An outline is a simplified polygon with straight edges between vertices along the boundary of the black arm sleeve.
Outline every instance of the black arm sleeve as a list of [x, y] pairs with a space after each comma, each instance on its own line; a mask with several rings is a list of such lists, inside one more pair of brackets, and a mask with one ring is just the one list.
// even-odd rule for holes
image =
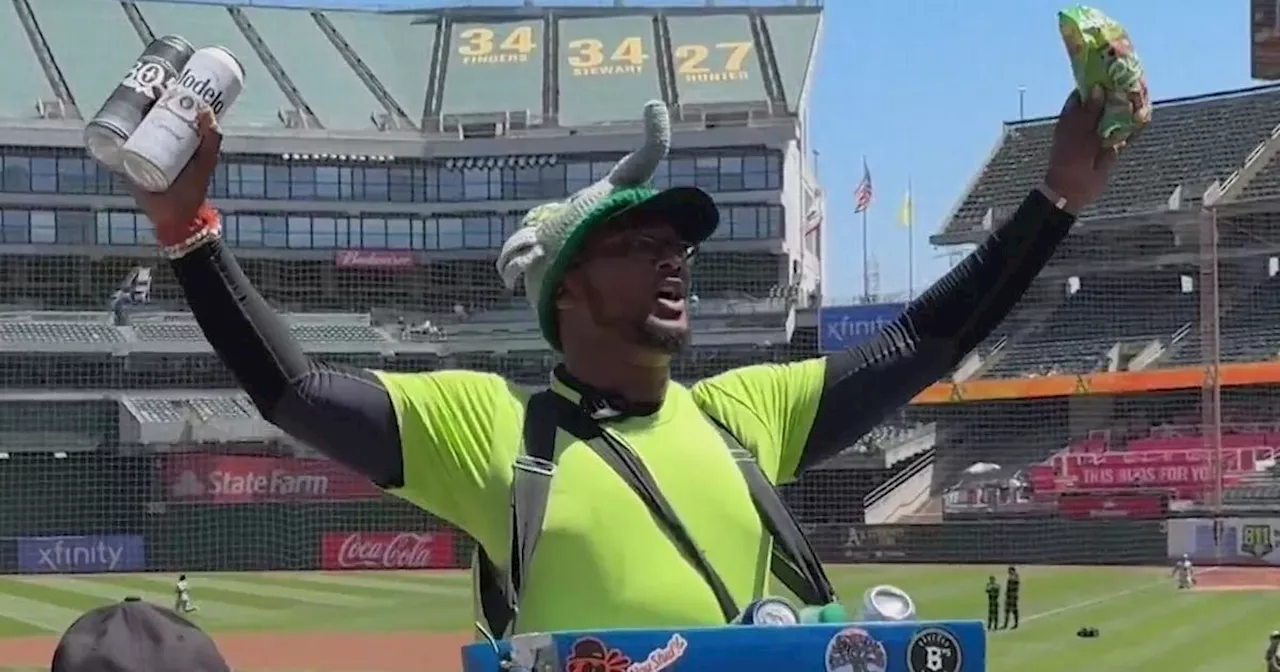
[[1075, 217], [1057, 208], [1037, 189], [1026, 198], [1011, 219], [962, 262], [907, 306], [903, 314], [870, 341], [829, 357], [819, 407], [799, 466], [807, 469], [840, 452], [929, 385], [952, 369], [1007, 316], [1070, 230]]
[[248, 394], [263, 417], [287, 433], [385, 487], [403, 486], [403, 470], [398, 425], [391, 399], [374, 374], [362, 369], [322, 364], [309, 359], [289, 333], [288, 327], [253, 287], [229, 251], [217, 240], [171, 263], [195, 317], [209, 343]]

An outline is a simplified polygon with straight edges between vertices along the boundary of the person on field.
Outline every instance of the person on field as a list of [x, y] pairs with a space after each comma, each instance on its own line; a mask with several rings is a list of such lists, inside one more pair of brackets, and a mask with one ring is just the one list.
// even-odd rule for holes
[[[668, 149], [670, 134], [665, 104], [651, 102], [644, 110], [645, 145], [620, 161], [606, 178], [563, 200], [532, 209], [499, 254], [498, 271], [509, 286], [522, 285], [546, 342], [564, 358], [549, 376], [552, 396], [587, 416], [601, 434], [643, 465], [694, 543], [682, 545], [598, 452], [571, 432], [555, 430], [554, 479], [531, 562], [522, 563], [515, 632], [724, 624], [724, 601], [705, 570], [714, 568], [736, 609], [761, 596], [771, 571], [768, 537], [729, 444], [737, 440], [774, 484], [790, 480], [840, 452], [923, 389], [946, 374], [1007, 315], [1071, 229], [1077, 212], [1100, 194], [1116, 154], [1103, 149], [1096, 134], [1101, 105], [1071, 96], [1061, 112], [1045, 178], [979, 248], [914, 301], [875, 338], [848, 351], [786, 364], [764, 364], [734, 369], [687, 387], [670, 379], [670, 363], [690, 339], [690, 279], [698, 248], [718, 228], [719, 212], [710, 195], [689, 186], [656, 191], [647, 185]], [[199, 116], [203, 144], [167, 193], [136, 195], [206, 337], [267, 420], [393, 493], [464, 530], [505, 570], [516, 569], [512, 547], [513, 466], [522, 455], [530, 393], [495, 374], [458, 370], [397, 374], [329, 364], [310, 359], [251, 284], [220, 237], [220, 216], [205, 195], [218, 158], [221, 135], [207, 109]]]
[[1012, 620], [1012, 629], [1017, 629], [1019, 624], [1020, 575], [1014, 566], [1008, 566], [1007, 571], [1007, 576], [1005, 589], [1004, 612], [1004, 618], [1002, 629], [1009, 629]]
[[1280, 672], [1280, 630], [1273, 630], [1270, 634], [1268, 640], [1268, 645], [1264, 657], [1267, 667], [1267, 672]]
[[1194, 567], [1187, 554], [1184, 554], [1175, 564], [1173, 571], [1173, 577], [1175, 578], [1178, 589], [1189, 589], [1194, 587], [1196, 582], [1194, 572]]
[[189, 584], [185, 574], [181, 574], [178, 579], [175, 585], [175, 611], [179, 611], [183, 613], [191, 613], [197, 611], [198, 607], [194, 603], [190, 597]]
[[987, 612], [986, 627], [989, 632], [998, 629], [999, 623], [1000, 587], [995, 577], [990, 575], [984, 591], [987, 598]]

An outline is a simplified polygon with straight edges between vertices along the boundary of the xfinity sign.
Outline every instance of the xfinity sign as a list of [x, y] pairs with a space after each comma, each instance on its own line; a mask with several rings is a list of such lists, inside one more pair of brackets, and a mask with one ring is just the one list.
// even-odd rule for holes
[[905, 303], [890, 303], [833, 307], [824, 307], [819, 310], [819, 344], [822, 351], [826, 353], [839, 352], [869, 340], [879, 334], [883, 328], [898, 318], [905, 311]]
[[90, 535], [23, 538], [18, 542], [19, 568], [23, 573], [84, 573], [134, 571], [143, 569], [145, 565], [144, 537], [133, 535]]

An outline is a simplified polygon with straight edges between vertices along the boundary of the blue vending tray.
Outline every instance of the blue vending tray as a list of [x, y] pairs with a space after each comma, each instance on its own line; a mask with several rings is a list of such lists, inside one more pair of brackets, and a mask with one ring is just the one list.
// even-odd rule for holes
[[986, 672], [986, 636], [981, 621], [913, 621], [782, 626], [730, 626], [676, 630], [612, 630], [520, 635], [497, 643], [480, 642], [462, 648], [463, 672], [658, 672], [662, 670], [694, 670], [748, 672]]

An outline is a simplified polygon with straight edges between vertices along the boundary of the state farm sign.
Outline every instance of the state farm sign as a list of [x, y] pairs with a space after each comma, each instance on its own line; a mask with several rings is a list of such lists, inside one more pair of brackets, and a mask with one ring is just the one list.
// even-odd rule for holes
[[284, 458], [234, 456], [202, 454], [181, 454], [166, 456], [162, 468], [167, 500], [173, 502], [240, 503], [282, 501], [351, 500], [377, 499], [382, 493], [366, 479], [331, 461]]
[[322, 569], [329, 570], [364, 569], [439, 569], [456, 567], [453, 535], [449, 531], [436, 532], [365, 532], [325, 533], [322, 542]]
[[335, 254], [335, 265], [340, 268], [400, 268], [416, 266], [417, 260], [413, 252], [405, 251], [376, 250], [341, 250]]

